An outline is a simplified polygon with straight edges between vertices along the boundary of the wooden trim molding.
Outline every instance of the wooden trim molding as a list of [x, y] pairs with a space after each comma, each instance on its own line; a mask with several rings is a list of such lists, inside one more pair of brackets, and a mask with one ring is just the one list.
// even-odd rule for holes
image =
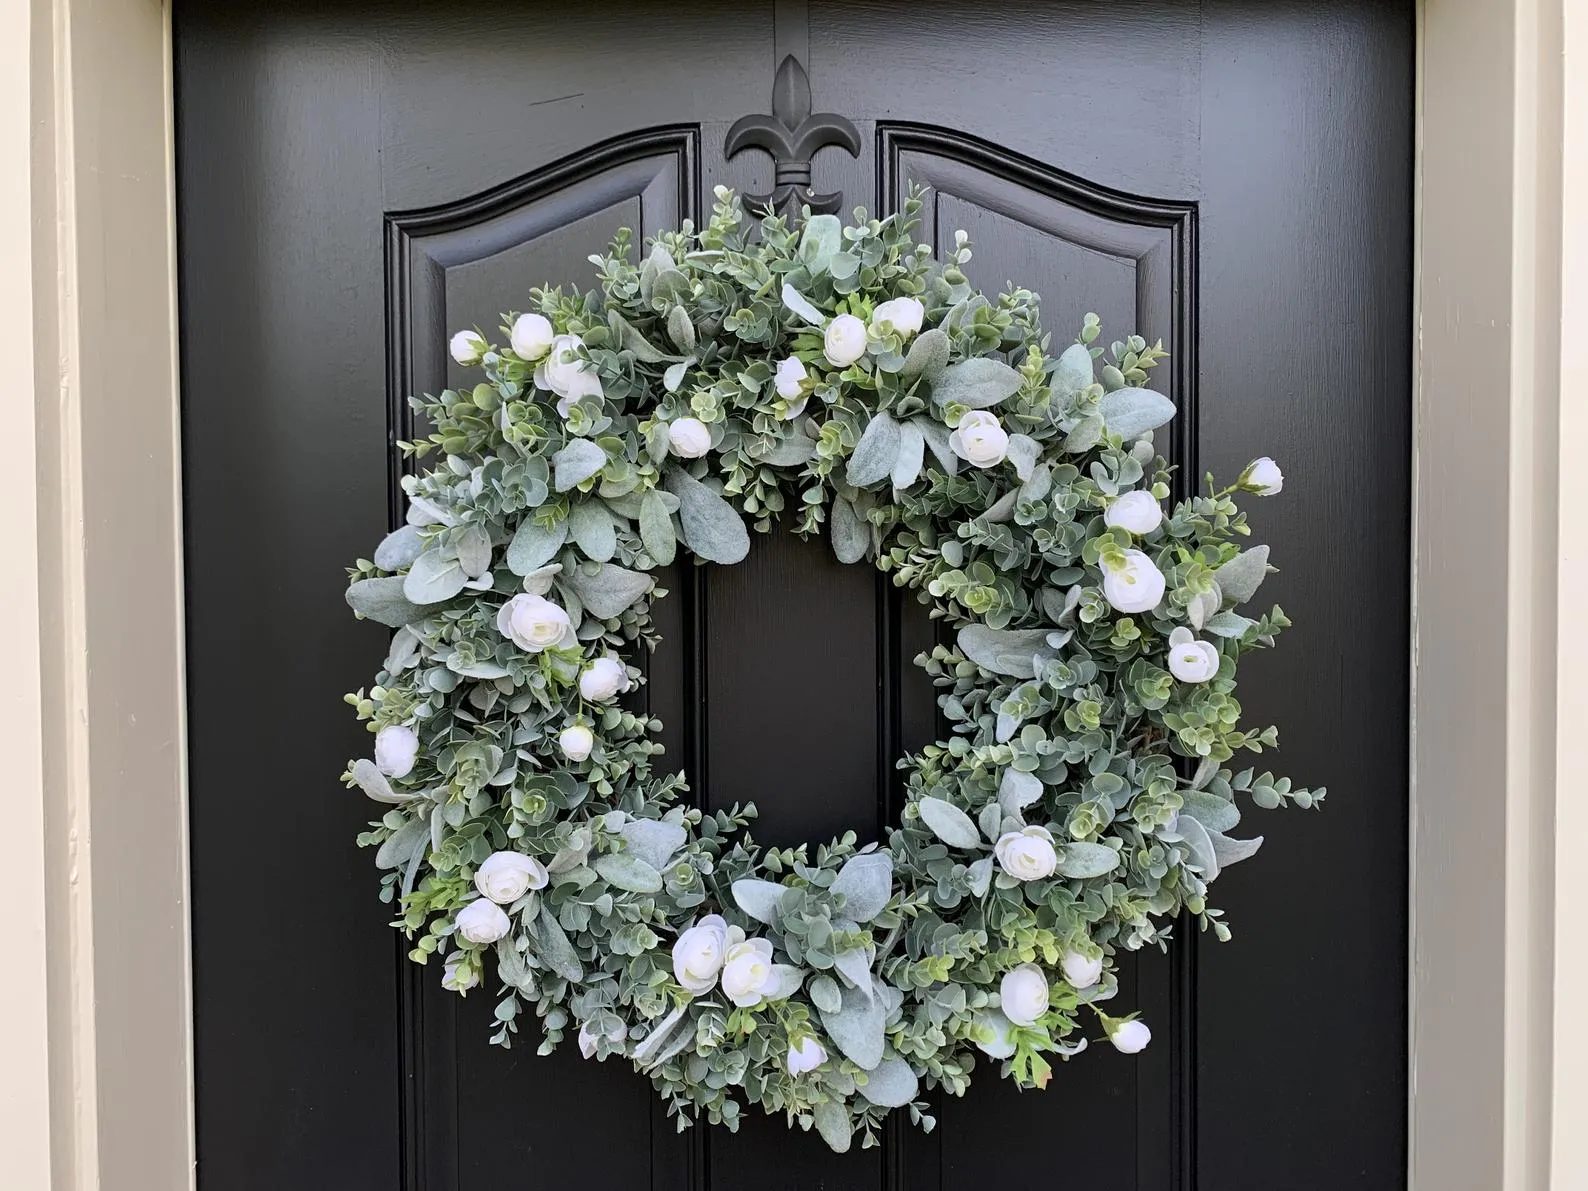
[[[23, 969], [0, 983], [4, 1070], [0, 1123], [8, 1178], [19, 1186], [64, 1191], [164, 1191], [193, 1185], [176, 322], [169, 12], [154, 0], [31, 0], [0, 10], [0, 243], [10, 268], [0, 280], [0, 343], [30, 384], [0, 389], [15, 467], [35, 471], [36, 493], [12, 493], [0, 580], [9, 662], [0, 729], [13, 786], [11, 956]], [[1413, 819], [1409, 1186], [1416, 1191], [1562, 1191], [1588, 1185], [1588, 1032], [1578, 1008], [1588, 996], [1588, 954], [1555, 909], [1565, 905], [1587, 814], [1566, 749], [1588, 708], [1577, 674], [1588, 653], [1572, 614], [1588, 584], [1588, 509], [1560, 485], [1588, 446], [1588, 412], [1560, 394], [1584, 389], [1588, 376], [1563, 348], [1588, 338], [1588, 75], [1563, 64], [1588, 57], [1588, 19], [1564, 0], [1423, 0], [1420, 35], [1412, 713]], [[43, 979], [25, 965], [44, 953]]]

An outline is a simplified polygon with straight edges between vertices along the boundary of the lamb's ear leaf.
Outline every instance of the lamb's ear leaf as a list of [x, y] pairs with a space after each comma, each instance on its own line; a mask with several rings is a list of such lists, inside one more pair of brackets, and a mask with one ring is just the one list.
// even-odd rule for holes
[[947, 334], [940, 328], [932, 328], [922, 332], [911, 345], [900, 371], [900, 377], [907, 383], [924, 376], [930, 379], [942, 371], [948, 364], [950, 353], [950, 344]]
[[846, 468], [846, 480], [857, 487], [867, 487], [889, 476], [900, 454], [902, 435], [899, 423], [886, 413], [880, 411], [871, 419], [849, 459]]
[[673, 468], [666, 475], [666, 486], [680, 501], [679, 515], [684, 543], [697, 556], [708, 561], [729, 564], [741, 561], [749, 552], [748, 531], [741, 517], [723, 497], [681, 469]]
[[845, 897], [844, 915], [860, 923], [868, 922], [877, 916], [890, 901], [893, 872], [892, 858], [887, 852], [870, 852], [854, 856], [843, 865], [829, 890]]
[[919, 1086], [918, 1077], [907, 1061], [895, 1055], [887, 1057], [874, 1069], [867, 1074], [867, 1082], [860, 1090], [862, 1096], [871, 1103], [883, 1108], [897, 1108], [905, 1106], [915, 1099]]
[[583, 567], [577, 567], [562, 580], [573, 590], [586, 610], [601, 620], [607, 620], [617, 616], [630, 607], [655, 585], [652, 577], [644, 573], [609, 564], [603, 564], [592, 574], [586, 573]]
[[548, 563], [561, 549], [568, 537], [568, 524], [565, 519], [548, 529], [537, 524], [527, 516], [520, 524], [509, 544], [506, 553], [507, 566], [512, 573], [522, 577]]
[[865, 521], [861, 519], [851, 502], [840, 496], [834, 498], [831, 513], [831, 525], [830, 530], [834, 553], [839, 561], [847, 564], [857, 562], [864, 557], [870, 542], [870, 531]]
[[596, 443], [587, 438], [575, 438], [552, 456], [554, 486], [557, 492], [567, 492], [598, 473], [605, 467], [607, 460], [606, 452]]
[[1215, 857], [1221, 869], [1254, 855], [1262, 845], [1264, 837], [1260, 836], [1249, 839], [1235, 839], [1222, 834], [1217, 831], [1210, 830], [1208, 834], [1213, 847]]
[[1093, 384], [1093, 360], [1089, 348], [1079, 343], [1070, 346], [1062, 353], [1050, 382], [1050, 388], [1056, 394], [1066, 397]]
[[961, 462], [950, 446], [950, 436], [946, 427], [931, 418], [921, 417], [912, 421], [921, 432], [926, 445], [947, 475], [957, 475]]
[[976, 409], [997, 405], [1018, 391], [1023, 381], [1020, 373], [1007, 364], [989, 357], [977, 357], [946, 367], [932, 382], [932, 399], [939, 405], [957, 404]]
[[902, 490], [912, 485], [919, 478], [924, 460], [925, 440], [917, 421], [912, 419], [900, 424], [900, 447], [890, 475], [891, 483], [896, 490]]
[[601, 563], [607, 563], [616, 553], [616, 528], [611, 514], [603, 502], [592, 499], [574, 505], [570, 510], [567, 522], [569, 534], [582, 553], [590, 560]]
[[671, 515], [667, 510], [660, 493], [651, 489], [642, 499], [638, 519], [641, 538], [646, 550], [658, 566], [667, 566], [674, 560], [676, 552], [676, 534]]
[[848, 1112], [839, 1100], [824, 1100], [812, 1106], [812, 1118], [819, 1134], [833, 1152], [842, 1154], [850, 1150], [852, 1139], [852, 1126]]
[[1121, 388], [1105, 395], [1099, 403], [1099, 411], [1108, 430], [1127, 441], [1169, 422], [1176, 412], [1173, 402], [1162, 394], [1143, 388]]
[[814, 276], [828, 271], [832, 260], [842, 247], [842, 223], [835, 214], [814, 214], [805, 224], [798, 250], [798, 254], [807, 271]]
[[414, 604], [425, 605], [443, 602], [459, 595], [469, 578], [456, 555], [433, 546], [416, 558], [403, 582], [403, 595]]
[[843, 1055], [865, 1070], [872, 1070], [882, 1061], [885, 1043], [885, 1031], [888, 1012], [886, 998], [876, 994], [876, 990], [869, 996], [854, 988], [840, 988], [840, 1006], [836, 1012], [821, 1011], [820, 1016], [824, 1027]]
[[981, 839], [976, 824], [963, 810], [944, 800], [928, 796], [919, 799], [916, 805], [921, 819], [938, 838], [949, 845], [963, 849], [978, 849], [981, 845]]
[[657, 869], [635, 854], [626, 851], [607, 853], [600, 856], [594, 862], [595, 871], [609, 884], [619, 889], [640, 894], [650, 894], [659, 892], [663, 886], [662, 876]]
[[1261, 545], [1245, 550], [1213, 572], [1225, 602], [1234, 606], [1252, 598], [1268, 572], [1269, 546]]
[[811, 325], [819, 328], [824, 327], [829, 319], [789, 284], [784, 282], [781, 293], [783, 304]]
[[744, 913], [757, 921], [770, 925], [775, 922], [783, 902], [792, 891], [789, 887], [770, 881], [754, 878], [743, 878], [732, 883], [731, 890], [735, 902]]
[[1104, 876], [1114, 871], [1119, 866], [1119, 853], [1106, 845], [1086, 842], [1075, 842], [1063, 846], [1058, 870], [1065, 878], [1082, 879]]
[[399, 628], [424, 618], [427, 613], [424, 608], [407, 599], [404, 593], [405, 576], [391, 576], [360, 580], [350, 585], [345, 594], [346, 601], [352, 610], [368, 619], [391, 628]]
[[396, 572], [410, 566], [424, 549], [424, 543], [420, 526], [406, 525], [388, 534], [375, 550], [373, 560], [377, 567], [388, 572]]
[[526, 926], [536, 946], [536, 957], [557, 975], [568, 981], [577, 982], [583, 978], [583, 968], [577, 953], [551, 908], [543, 901], [535, 917]]

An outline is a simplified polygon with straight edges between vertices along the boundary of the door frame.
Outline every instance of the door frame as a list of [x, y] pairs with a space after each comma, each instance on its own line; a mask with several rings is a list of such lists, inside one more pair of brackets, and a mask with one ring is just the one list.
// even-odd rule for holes
[[[170, 15], [163, 0], [24, 0], [0, 9], [0, 257], [26, 266], [0, 271], [0, 344], [32, 382], [0, 388], [17, 466], [36, 472], [37, 491], [11, 493], [9, 549], [0, 560], [0, 610], [8, 614], [11, 671], [0, 734], [22, 796], [13, 827], [13, 955], [43, 957], [43, 973], [0, 981], [8, 1085], [0, 1095], [0, 1139], [23, 1186], [66, 1191], [161, 1191], [194, 1185], [180, 477]], [[1588, 69], [1566, 72], [1566, 58], [1588, 62], [1588, 12], [1570, 0], [1421, 0], [1418, 42], [1412, 536], [1409, 1186], [1415, 1191], [1468, 1187], [1531, 1191], [1588, 1185], [1588, 1108], [1588, 1020], [1570, 1009], [1588, 1002], [1588, 953], [1570, 947], [1568, 839], [1588, 826], [1588, 798], [1571, 799], [1569, 728], [1588, 720], [1588, 690], [1557, 678], [1588, 662], [1588, 643], [1567, 619], [1573, 596], [1588, 590], [1588, 508], [1561, 493], [1562, 463], [1588, 455], [1588, 401], [1561, 402], [1561, 392], [1588, 393], [1588, 366], [1562, 348], [1588, 338]]]

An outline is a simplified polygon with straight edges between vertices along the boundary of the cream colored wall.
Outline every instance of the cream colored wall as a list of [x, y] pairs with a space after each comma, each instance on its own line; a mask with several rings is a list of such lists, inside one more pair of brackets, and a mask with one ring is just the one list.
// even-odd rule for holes
[[[0, 253], [0, 345], [15, 384], [0, 389], [12, 474], [36, 473], [36, 491], [8, 491], [0, 579], [9, 680], [0, 691], [0, 746], [8, 761], [8, 968], [0, 982], [0, 1145], [4, 1186], [26, 1191], [166, 1191], [192, 1185], [180, 563], [167, 15], [158, 0], [14, 0], [0, 8]], [[1588, 450], [1583, 368], [1565, 347], [1588, 339], [1588, 0], [1424, 0], [1420, 51], [1414, 641], [1411, 1186], [1417, 1191], [1581, 1191], [1588, 1179], [1588, 951], [1572, 929], [1574, 845], [1588, 835], [1588, 793], [1570, 765], [1588, 694], [1572, 677], [1588, 665], [1588, 646], [1570, 618], [1588, 586], [1588, 518], [1571, 465]]]
[[15, 0], [0, 7], [0, 164], [0, 347], [9, 363], [29, 362], [31, 383], [0, 387], [11, 467], [33, 466], [37, 492], [15, 481], [6, 495], [6, 541], [0, 556], [0, 606], [7, 628], [7, 677], [0, 740], [8, 762], [8, 860], [20, 854], [21, 872], [8, 870], [8, 925], [26, 934], [6, 951], [0, 1017], [6, 1034], [0, 1180], [9, 1190], [134, 1191], [187, 1187], [192, 1174], [180, 560], [168, 29], [159, 0]]

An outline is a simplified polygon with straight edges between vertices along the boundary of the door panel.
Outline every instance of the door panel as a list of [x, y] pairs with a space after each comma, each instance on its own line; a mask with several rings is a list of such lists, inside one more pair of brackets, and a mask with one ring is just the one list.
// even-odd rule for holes
[[[188, 563], [196, 1032], [200, 1185], [220, 1191], [315, 1187], [458, 1191], [568, 1181], [599, 1188], [958, 1188], [1030, 1178], [1031, 1144], [1043, 1144], [1044, 1168], [1102, 1191], [1387, 1188], [1403, 1185], [1406, 586], [1412, 6], [1070, 1], [970, 9], [954, 3], [605, 5], [577, 11], [492, 0], [249, 5], [178, 3], [176, 33]], [[985, 1064], [965, 1101], [935, 1101], [931, 1135], [892, 1121], [876, 1148], [839, 1157], [778, 1119], [678, 1134], [642, 1076], [562, 1050], [539, 1058], [529, 1024], [511, 1052], [489, 1047], [492, 998], [443, 994], [436, 972], [403, 962], [368, 859], [351, 842], [370, 812], [334, 781], [342, 760], [368, 746], [337, 696], [367, 680], [381, 652], [381, 629], [351, 623], [341, 599], [341, 567], [371, 547], [398, 511], [399, 440], [414, 433], [405, 397], [462, 379], [444, 350], [451, 329], [495, 325], [536, 283], [594, 284], [587, 260], [623, 224], [648, 234], [699, 214], [714, 184], [763, 194], [807, 167], [723, 144], [734, 119], [772, 110], [774, 73], [791, 52], [807, 70], [815, 110], [837, 112], [859, 132], [816, 153], [809, 186], [890, 211], [914, 181], [931, 187], [920, 237], [944, 248], [961, 227], [973, 236], [972, 280], [992, 291], [1011, 281], [1039, 291], [1057, 344], [1095, 309], [1110, 337], [1136, 328], [1174, 353], [1159, 375], [1182, 411], [1165, 446], [1185, 484], [1270, 452], [1287, 466], [1286, 496], [1252, 510], [1282, 569], [1265, 588], [1299, 624], [1241, 692], [1252, 719], [1284, 724], [1284, 768], [1335, 789], [1324, 813], [1265, 816], [1266, 851], [1218, 885], [1238, 942], [1217, 948], [1190, 936], [1122, 972], [1122, 998], [1154, 1023], [1155, 1045], [1135, 1059], [1095, 1050], [1059, 1069], [1048, 1092], [1020, 1094]], [[821, 841], [848, 828], [873, 839], [898, 810], [897, 755], [936, 737], [934, 692], [910, 660], [934, 642], [934, 625], [882, 577], [778, 529], [735, 568], [670, 567], [643, 699], [704, 806], [755, 800], [764, 842]]]

